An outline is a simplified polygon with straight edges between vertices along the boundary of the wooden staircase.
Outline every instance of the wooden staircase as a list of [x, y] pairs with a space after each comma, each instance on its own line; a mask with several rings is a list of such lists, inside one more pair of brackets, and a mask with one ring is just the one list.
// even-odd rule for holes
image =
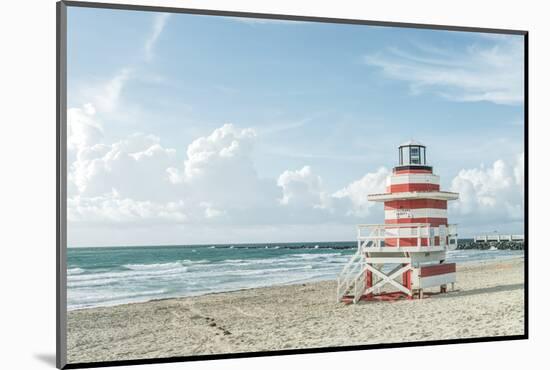
[[366, 281], [365, 276], [366, 268], [364, 247], [368, 246], [371, 241], [365, 245], [360, 245], [357, 251], [347, 263], [337, 278], [337, 296], [336, 298], [337, 302], [350, 302], [357, 303], [361, 298], [366, 288]]

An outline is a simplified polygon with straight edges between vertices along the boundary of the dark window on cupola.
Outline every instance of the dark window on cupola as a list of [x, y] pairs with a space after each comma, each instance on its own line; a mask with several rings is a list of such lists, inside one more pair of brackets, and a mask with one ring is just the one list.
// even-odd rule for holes
[[416, 164], [417, 165], [421, 164], [420, 147], [414, 147], [414, 146], [410, 148], [410, 163], [414, 165]]

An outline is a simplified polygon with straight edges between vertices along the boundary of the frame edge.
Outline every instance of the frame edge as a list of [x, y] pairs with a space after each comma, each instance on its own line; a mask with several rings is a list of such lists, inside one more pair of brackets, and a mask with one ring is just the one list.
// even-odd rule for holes
[[[529, 232], [528, 213], [528, 167], [528, 122], [528, 69], [528, 30], [496, 29], [471, 26], [457, 26], [350, 19], [265, 13], [258, 13], [191, 8], [183, 8], [100, 2], [88, 2], [68, 0], [61, 0], [56, 3], [56, 155], [56, 193], [57, 201], [56, 224], [56, 330], [56, 367], [60, 369], [104, 367], [215, 360], [238, 358], [253, 358], [269, 356], [280, 356], [300, 354], [328, 353], [363, 350], [461, 344], [521, 340], [529, 340], [528, 279], [528, 236]], [[500, 337], [483, 337], [477, 338], [411, 342], [350, 346], [253, 352], [158, 358], [81, 363], [67, 363], [67, 293], [66, 289], [67, 275], [66, 271], [67, 237], [67, 194], [66, 189], [67, 161], [66, 157], [67, 133], [67, 7], [97, 8], [119, 10], [148, 11], [249, 18], [278, 19], [327, 23], [356, 24], [362, 25], [455, 31], [520, 35], [524, 36], [524, 102], [525, 182], [524, 186], [525, 214], [524, 303], [525, 318], [523, 335], [516, 335]]]
[[56, 196], [57, 200], [56, 221], [56, 367], [62, 370], [67, 364], [67, 320], [66, 297], [66, 212], [66, 114], [67, 94], [66, 90], [67, 70], [67, 6], [62, 0], [56, 3]]
[[253, 18], [283, 20], [330, 23], [354, 24], [387, 27], [395, 27], [468, 32], [493, 33], [501, 34], [522, 35], [527, 34], [528, 30], [510, 29], [487, 28], [472, 26], [458, 26], [437, 24], [417, 23], [413, 23], [394, 21], [382, 21], [347, 18], [337, 18], [318, 16], [309, 16], [285, 14], [249, 12], [198, 8], [190, 8], [169, 6], [141, 5], [122, 3], [96, 2], [90, 1], [68, 0], [63, 0], [66, 6], [77, 7], [94, 8], [118, 10], [149, 11], [203, 15], [231, 17]]

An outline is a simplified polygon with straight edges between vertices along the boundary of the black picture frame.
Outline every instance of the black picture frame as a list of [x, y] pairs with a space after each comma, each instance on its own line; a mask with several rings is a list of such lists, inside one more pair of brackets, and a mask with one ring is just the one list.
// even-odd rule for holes
[[[528, 31], [522, 30], [453, 26], [447, 25], [408, 23], [292, 15], [241, 12], [169, 7], [72, 1], [59, 1], [56, 5], [56, 37], [57, 41], [56, 82], [56, 127], [57, 131], [56, 152], [56, 312], [56, 366], [60, 369], [86, 368], [195, 361], [238, 358], [351, 351], [373, 349], [411, 347], [520, 340], [529, 339], [529, 218], [529, 129], [529, 84]], [[524, 240], [524, 334], [520, 335], [421, 341], [315, 348], [224, 354], [219, 354], [128, 360], [75, 363], [67, 363], [67, 260], [67, 84], [67, 7], [78, 7], [153, 12], [178, 13], [230, 17], [260, 18], [267, 19], [376, 26], [470, 32], [515, 35], [524, 36], [524, 143], [525, 153], [524, 180], [525, 192], [524, 221], [525, 225]]]

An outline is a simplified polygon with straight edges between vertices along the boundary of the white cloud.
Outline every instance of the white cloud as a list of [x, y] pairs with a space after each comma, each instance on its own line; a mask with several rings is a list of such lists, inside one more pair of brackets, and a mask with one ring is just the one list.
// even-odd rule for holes
[[256, 135], [254, 131], [250, 129], [240, 129], [231, 124], [224, 124], [223, 126], [215, 130], [208, 136], [199, 138], [193, 141], [187, 148], [187, 158], [184, 165], [184, 172], [180, 174], [177, 169], [169, 169], [173, 182], [184, 181], [188, 181], [205, 176], [214, 172], [222, 171], [230, 165], [240, 161], [247, 161], [251, 150], [252, 140]]
[[383, 167], [372, 173], [367, 173], [361, 178], [351, 183], [332, 194], [324, 187], [322, 178], [314, 173], [310, 166], [305, 166], [301, 169], [293, 171], [289, 170], [285, 171], [279, 176], [277, 184], [282, 188], [282, 196], [279, 200], [280, 204], [292, 210], [293, 220], [306, 223], [315, 222], [320, 223], [331, 222], [342, 223], [352, 225], [358, 222], [383, 222], [382, 207], [378, 204], [367, 201], [367, 194], [384, 192], [386, 179], [389, 174], [388, 170]]
[[520, 153], [511, 164], [499, 159], [489, 167], [482, 166], [478, 168], [462, 169], [452, 181], [451, 190], [460, 194], [460, 199], [450, 204], [451, 218], [454, 214], [466, 225], [476, 224], [480, 226], [484, 224], [493, 224], [497, 222], [507, 223], [517, 221], [523, 221], [524, 211], [524, 154]]
[[153, 22], [153, 26], [150, 33], [146, 39], [144, 47], [145, 57], [147, 61], [151, 61], [154, 57], [154, 47], [163, 30], [170, 15], [169, 13], [161, 13], [154, 16]]
[[277, 196], [277, 187], [273, 181], [259, 178], [253, 163], [253, 148], [256, 135], [254, 131], [248, 128], [241, 129], [231, 124], [225, 124], [221, 127], [216, 129], [209, 135], [197, 138], [187, 147], [185, 160], [183, 166], [166, 168], [171, 183], [184, 187], [187, 195], [199, 202], [208, 202], [223, 209], [241, 210], [266, 207], [274, 203]]
[[67, 147], [69, 151], [77, 151], [83, 148], [89, 147], [93, 143], [99, 142], [103, 134], [103, 127], [95, 120], [95, 107], [91, 104], [87, 104], [80, 108], [71, 108], [67, 110]]
[[142, 224], [149, 223], [184, 223], [187, 219], [185, 212], [184, 202], [180, 200], [176, 201], [161, 203], [149, 201], [141, 201], [129, 198], [122, 197], [116, 189], [112, 189], [112, 191], [101, 195], [90, 197], [77, 195], [68, 199], [68, 217], [70, 222], [81, 223], [98, 223], [105, 224], [114, 223], [119, 224], [138, 223]]
[[283, 196], [279, 200], [281, 204], [306, 207], [323, 208], [326, 206], [327, 197], [326, 193], [322, 190], [322, 181], [320, 176], [314, 174], [309, 166], [304, 166], [302, 169], [293, 171], [289, 170], [284, 171], [278, 178], [277, 185], [282, 188]]
[[78, 193], [87, 196], [102, 194], [116, 188], [125, 196], [135, 197], [143, 199], [164, 199], [174, 194], [158, 190], [166, 187], [169, 181], [165, 168], [176, 163], [176, 153], [174, 149], [161, 147], [159, 138], [151, 135], [146, 135], [138, 133], [111, 144], [103, 144], [97, 143], [90, 146], [81, 148], [75, 160], [69, 164], [69, 170], [68, 181], [78, 189]]
[[[498, 104], [522, 104], [524, 92], [523, 69], [523, 38], [516, 36], [505, 36], [497, 38], [485, 38], [484, 43], [473, 44], [464, 51], [458, 51], [421, 46], [411, 53], [395, 48], [390, 48], [377, 54], [372, 54], [365, 57], [365, 62], [369, 65], [381, 68], [388, 77], [409, 82], [412, 93], [434, 92], [450, 100], [461, 101], [486, 101]], [[486, 42], [492, 42], [491, 46], [486, 46]]]
[[[86, 202], [85, 212], [68, 212], [82, 222], [87, 216], [96, 221], [104, 211], [106, 220], [113, 219], [111, 206], [123, 205], [131, 209], [153, 209], [157, 212], [185, 200], [185, 222], [197, 222], [203, 220], [226, 220], [223, 216], [230, 212], [245, 218], [257, 212], [261, 218], [262, 209], [272, 208], [277, 202], [277, 187], [274, 181], [260, 179], [257, 175], [251, 159], [254, 132], [249, 129], [241, 129], [227, 123], [206, 136], [195, 139], [187, 148], [187, 158], [179, 168], [176, 149], [162, 147], [159, 137], [151, 135], [135, 134], [110, 144], [88, 140], [79, 149], [78, 153], [69, 164], [68, 180], [69, 184], [69, 207], [77, 207]], [[150, 213], [125, 212], [114, 214], [120, 222], [126, 214], [129, 222], [136, 221], [140, 214], [150, 218]], [[101, 125], [95, 122], [91, 126], [102, 130]], [[112, 188], [117, 190], [117, 197], [111, 196]]]
[[204, 209], [204, 216], [208, 219], [214, 219], [223, 216], [225, 213], [225, 211], [212, 207], [212, 204], [207, 202], [203, 202], [199, 205]]
[[[331, 197], [344, 201], [349, 201], [344, 208], [348, 215], [354, 215], [358, 217], [364, 217], [369, 216], [371, 212], [371, 208], [375, 206], [376, 202], [370, 202], [366, 199], [368, 194], [379, 193], [383, 193], [385, 189], [386, 178], [390, 173], [386, 168], [382, 167], [375, 172], [368, 173], [358, 180], [351, 183], [342, 189], [334, 193]], [[378, 222], [384, 222], [381, 218]]]
[[[113, 143], [105, 143], [103, 134], [104, 128], [98, 118], [93, 104], [86, 104], [81, 108], [68, 108], [67, 128], [68, 156], [68, 196], [78, 195], [86, 197], [92, 197], [109, 193], [114, 188], [126, 197], [135, 197], [139, 199], [156, 200], [165, 199], [175, 195], [164, 191], [157, 191], [170, 182], [165, 169], [176, 164], [176, 150], [162, 146], [158, 137], [136, 133]], [[144, 183], [145, 178], [149, 179]]]

